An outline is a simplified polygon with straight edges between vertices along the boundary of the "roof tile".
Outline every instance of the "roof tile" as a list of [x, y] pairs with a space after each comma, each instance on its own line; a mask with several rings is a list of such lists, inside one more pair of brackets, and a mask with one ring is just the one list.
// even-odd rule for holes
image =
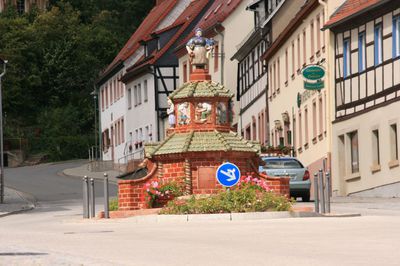
[[383, 0], [347, 0], [338, 8], [330, 18], [328, 22], [325, 23], [325, 27], [329, 27], [355, 14], [356, 14], [365, 9], [381, 2], [383, 2]]

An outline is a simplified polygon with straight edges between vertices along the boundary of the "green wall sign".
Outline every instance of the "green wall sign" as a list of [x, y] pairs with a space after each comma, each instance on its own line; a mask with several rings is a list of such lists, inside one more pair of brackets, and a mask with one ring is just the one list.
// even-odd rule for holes
[[320, 90], [324, 88], [324, 81], [319, 81], [314, 83], [310, 83], [306, 81], [304, 81], [304, 89], [309, 90]]
[[305, 67], [302, 72], [303, 77], [308, 80], [318, 80], [322, 79], [325, 75], [325, 69], [318, 65], [310, 65], [306, 67]]

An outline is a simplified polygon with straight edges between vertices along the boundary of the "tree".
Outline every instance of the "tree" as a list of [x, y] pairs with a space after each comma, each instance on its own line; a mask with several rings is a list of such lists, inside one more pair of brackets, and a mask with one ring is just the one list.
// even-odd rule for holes
[[[52, 151], [54, 159], [65, 159], [70, 157], [86, 155], [87, 147], [93, 139], [93, 128], [94, 120], [93, 99], [90, 94], [101, 70], [107, 66], [139, 24], [152, 6], [152, 1], [130, 0], [74, 0], [56, 1], [52, 0], [48, 11], [42, 12], [36, 9], [27, 14], [20, 16], [11, 7], [0, 15], [0, 53], [9, 61], [7, 74], [4, 81], [4, 111], [7, 115], [5, 123], [5, 137], [26, 137], [50, 143], [55, 147], [42, 147], [44, 151]], [[68, 141], [80, 143], [82, 152], [77, 152], [78, 148], [74, 145], [73, 152], [64, 151], [61, 144], [69, 146]]]

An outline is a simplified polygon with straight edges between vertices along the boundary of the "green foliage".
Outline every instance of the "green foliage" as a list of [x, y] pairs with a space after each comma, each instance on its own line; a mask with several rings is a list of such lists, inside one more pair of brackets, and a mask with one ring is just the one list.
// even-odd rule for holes
[[224, 191], [206, 198], [197, 198], [194, 196], [187, 200], [177, 199], [168, 203], [167, 207], [162, 210], [160, 214], [199, 214], [220, 213], [243, 212], [254, 212], [277, 211], [290, 211], [292, 202], [285, 197], [276, 195], [272, 192], [261, 190], [253, 186], [244, 186], [243, 188], [230, 191]]
[[[11, 5], [0, 15], [0, 56], [8, 60], [7, 73], [3, 81], [3, 98], [5, 118], [5, 138], [28, 138], [29, 142], [46, 143], [39, 151], [52, 153], [51, 158], [78, 158], [87, 152], [87, 147], [93, 145], [94, 133], [94, 99], [90, 94], [94, 89], [94, 84], [100, 73], [113, 59], [153, 5], [154, 1], [128, 0], [52, 0], [48, 11], [44, 12], [34, 9], [29, 14], [19, 15]], [[59, 146], [66, 144], [66, 148]]]
[[110, 198], [109, 205], [109, 211], [118, 211], [118, 198], [112, 198], [111, 200]]

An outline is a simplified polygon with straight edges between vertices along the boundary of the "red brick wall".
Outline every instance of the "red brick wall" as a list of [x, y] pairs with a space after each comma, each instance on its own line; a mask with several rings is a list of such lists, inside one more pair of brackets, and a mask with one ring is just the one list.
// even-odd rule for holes
[[[254, 168], [257, 164], [256, 157], [251, 158], [248, 153], [235, 153], [229, 154], [221, 152], [209, 152], [199, 156], [198, 153], [195, 159], [190, 159], [192, 180], [192, 194], [209, 194], [216, 193], [224, 188], [218, 182], [215, 177], [215, 172], [219, 166], [226, 160], [237, 165], [241, 172], [242, 176], [250, 174], [255, 177], [259, 177], [267, 180], [268, 184], [277, 194], [289, 196], [290, 191], [289, 186], [289, 178], [272, 178], [258, 173]], [[147, 192], [145, 187], [146, 183], [156, 180], [167, 183], [173, 181], [180, 182], [184, 182], [185, 174], [185, 163], [184, 159], [170, 160], [162, 162], [162, 175], [160, 175], [157, 165], [151, 162], [148, 163], [149, 174], [144, 178], [137, 180], [131, 180], [119, 181], [118, 185], [119, 205], [119, 210], [134, 210], [138, 209], [149, 208]], [[203, 177], [199, 174], [199, 168], [209, 168], [204, 171], [200, 171], [209, 177], [208, 182], [200, 182], [207, 187], [200, 187], [199, 180]]]

